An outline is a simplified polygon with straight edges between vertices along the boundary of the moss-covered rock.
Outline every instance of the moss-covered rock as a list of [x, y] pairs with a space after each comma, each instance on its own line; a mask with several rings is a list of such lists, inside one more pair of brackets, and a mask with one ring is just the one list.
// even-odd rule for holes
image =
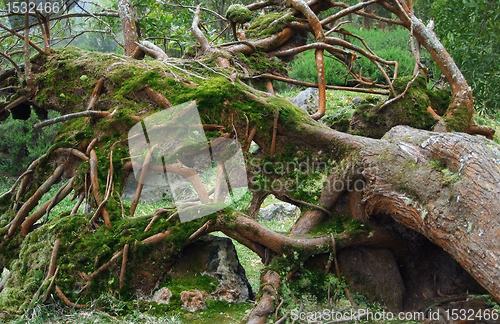
[[[357, 107], [352, 117], [349, 122], [350, 126], [348, 132], [353, 134], [375, 138], [380, 138], [393, 127], [397, 125], [405, 125], [421, 129], [431, 130], [437, 122], [427, 110], [428, 107], [432, 107], [439, 115], [443, 115], [446, 111], [451, 101], [450, 93], [442, 90], [429, 90], [423, 76], [419, 76], [411, 85], [404, 96], [396, 101], [380, 109], [383, 102], [367, 102]], [[408, 83], [413, 77], [409, 76], [396, 79], [393, 84], [397, 95], [404, 92]], [[332, 127], [339, 130], [345, 131], [346, 122], [338, 122], [332, 125]]]

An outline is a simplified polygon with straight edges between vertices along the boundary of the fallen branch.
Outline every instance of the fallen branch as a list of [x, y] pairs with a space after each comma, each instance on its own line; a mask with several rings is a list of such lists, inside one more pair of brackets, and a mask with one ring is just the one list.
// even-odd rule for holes
[[167, 54], [159, 47], [153, 43], [148, 41], [141, 41], [140, 43], [138, 42], [134, 42], [137, 47], [141, 49], [146, 55], [148, 55], [153, 58], [159, 60], [164, 60], [169, 58]]
[[[307, 82], [296, 80], [265, 73], [257, 76], [252, 77], [252, 79], [259, 78], [265, 78], [284, 82], [296, 85], [318, 88], [318, 84]], [[337, 86], [326, 85], [326, 89], [339, 90], [349, 91], [362, 93], [366, 93], [384, 95], [389, 95], [388, 91], [380, 91], [371, 89], [357, 88]]]

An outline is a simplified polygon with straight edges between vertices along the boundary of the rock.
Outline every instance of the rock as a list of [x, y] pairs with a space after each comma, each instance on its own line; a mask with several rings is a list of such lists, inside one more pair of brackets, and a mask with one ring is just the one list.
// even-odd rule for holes
[[165, 304], [169, 304], [169, 301], [172, 295], [172, 293], [168, 288], [164, 287], [155, 292], [152, 298], [152, 301], [155, 302]]
[[364, 100], [362, 99], [364, 98], [358, 97], [353, 97], [355, 98], [351, 98], [353, 99], [351, 100], [353, 104], [357, 106], [362, 104]]
[[169, 272], [170, 277], [178, 277], [208, 275], [220, 281], [214, 292], [212, 292], [212, 297], [218, 300], [224, 300], [233, 303], [243, 302], [254, 297], [251, 287], [246, 277], [245, 271], [238, 259], [234, 245], [230, 238], [223, 238], [209, 235], [199, 239], [195, 242], [184, 249], [178, 260]]
[[364, 248], [348, 248], [338, 252], [337, 256], [339, 264], [339, 268], [346, 278], [347, 282], [352, 289], [364, 295], [371, 301], [379, 303], [387, 308], [391, 311], [402, 311], [405, 294], [405, 286], [395, 257], [392, 251], [388, 249]]
[[203, 295], [200, 291], [196, 290], [194, 291], [182, 291], [181, 293], [181, 297], [182, 307], [186, 310], [190, 311], [191, 312], [195, 312], [200, 311], [206, 309], [206, 307], [205, 303], [203, 299]]
[[300, 213], [300, 209], [296, 206], [292, 204], [280, 202], [282, 203], [278, 203], [272, 204], [260, 209], [259, 214], [260, 219], [268, 221], [274, 218], [281, 220], [287, 217], [297, 217]]
[[294, 97], [288, 100], [309, 114], [313, 114], [317, 111], [319, 99], [318, 94], [318, 89], [314, 88], [308, 88], [302, 91]]

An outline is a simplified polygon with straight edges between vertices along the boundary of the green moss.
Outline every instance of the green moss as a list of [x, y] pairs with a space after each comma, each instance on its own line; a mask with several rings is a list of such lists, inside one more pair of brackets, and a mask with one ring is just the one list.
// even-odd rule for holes
[[248, 56], [241, 53], [237, 54], [239, 60], [247, 69], [250, 74], [255, 75], [266, 73], [278, 73], [287, 75], [287, 70], [282, 64], [275, 62], [275, 58], [271, 59], [263, 52], [255, 52]]
[[453, 132], [464, 132], [469, 127], [471, 114], [468, 107], [463, 104], [461, 105], [454, 105], [453, 107], [449, 107], [447, 114], [449, 113], [453, 116], [452, 118], [444, 117], [445, 122], [447, 130]]
[[227, 10], [226, 14], [226, 18], [231, 21], [233, 22], [242, 24], [248, 22], [252, 19], [252, 12], [244, 6], [240, 4], [232, 4]]
[[444, 90], [427, 90], [427, 95], [429, 98], [431, 107], [435, 110], [438, 115], [443, 116], [451, 103], [452, 98], [450, 93], [448, 91]]
[[45, 275], [45, 271], [49, 263], [55, 237], [54, 232], [49, 230], [39, 230], [31, 233], [24, 239], [21, 245], [18, 259], [14, 260], [10, 266], [12, 276], [7, 283], [4, 289], [0, 295], [0, 308], [5, 311], [12, 313], [22, 314], [23, 310], [28, 308], [31, 298], [41, 285]]
[[262, 39], [270, 36], [275, 35], [282, 31], [288, 23], [296, 20], [296, 18], [287, 11], [281, 12], [272, 12], [259, 17], [254, 21], [250, 27], [246, 32], [246, 34], [249, 38]]
[[[437, 122], [434, 118], [426, 109], [430, 106], [434, 108], [440, 113], [447, 109], [447, 105], [450, 99], [446, 92], [428, 90], [424, 76], [419, 76], [411, 85], [403, 97], [379, 110], [380, 104], [366, 103], [356, 108], [352, 118], [353, 122], [349, 132], [358, 135], [366, 136], [374, 138], [380, 138], [392, 127], [398, 125], [405, 125], [421, 129], [431, 130]], [[397, 94], [403, 93], [406, 88], [408, 82], [412, 80], [414, 76], [409, 76], [395, 79], [394, 86]], [[393, 98], [392, 94], [389, 98]]]

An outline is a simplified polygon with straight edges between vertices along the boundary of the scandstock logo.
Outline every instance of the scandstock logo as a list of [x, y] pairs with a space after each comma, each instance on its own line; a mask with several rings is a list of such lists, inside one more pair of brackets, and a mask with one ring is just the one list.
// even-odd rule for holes
[[198, 111], [196, 102], [192, 101], [161, 111], [150, 116], [138, 123], [130, 130], [128, 139], [134, 174], [139, 184], [144, 185], [151, 181], [151, 171], [160, 172], [164, 175], [162, 179], [154, 179], [155, 185], [159, 182], [164, 186], [172, 188], [182, 182], [181, 190], [171, 190], [181, 223], [202, 217], [222, 209], [240, 200], [248, 189], [246, 167], [239, 141], [223, 137], [207, 139]]

